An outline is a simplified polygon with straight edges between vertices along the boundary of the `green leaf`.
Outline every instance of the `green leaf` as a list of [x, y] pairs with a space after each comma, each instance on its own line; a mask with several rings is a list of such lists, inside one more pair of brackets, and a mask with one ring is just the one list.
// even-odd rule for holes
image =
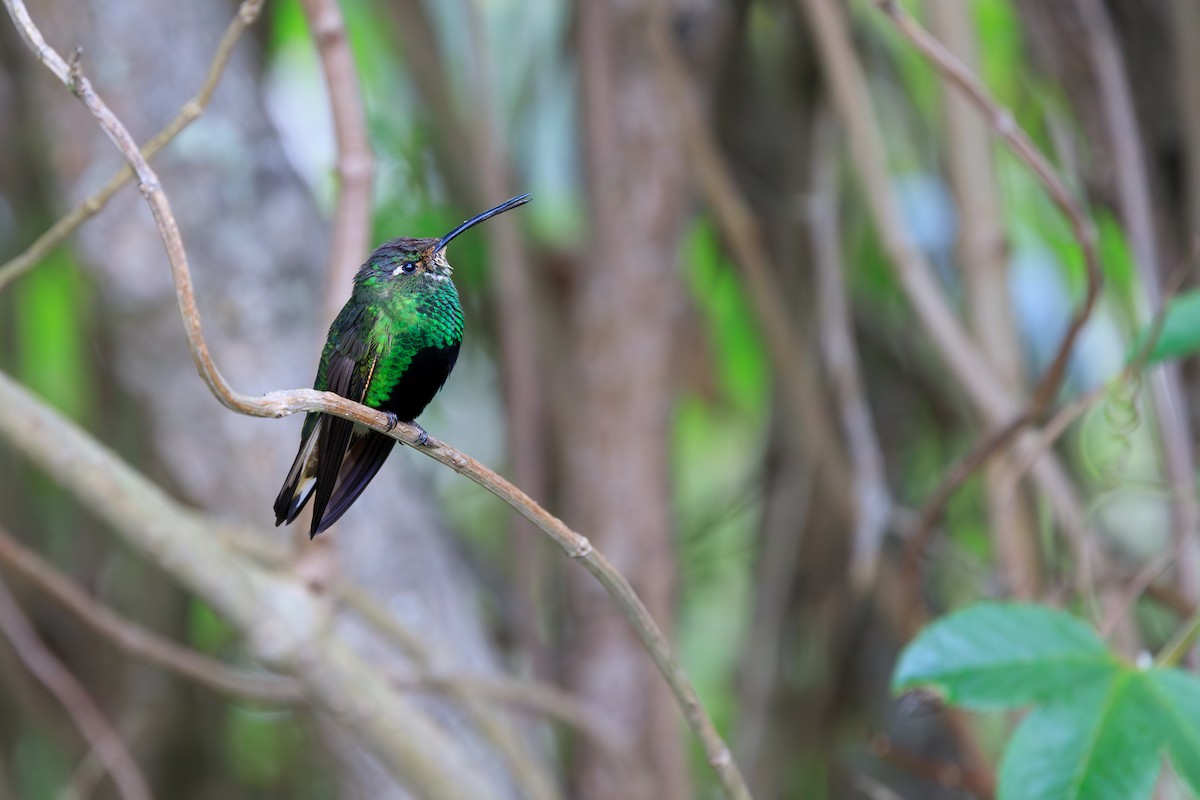
[[1160, 770], [1159, 739], [1157, 733], [1145, 675], [1125, 668], [1109, 680], [1059, 697], [1055, 702], [1032, 712], [1020, 725], [1005, 754], [999, 773], [999, 800], [1139, 800], [1149, 798]]
[[[1178, 294], [1169, 301], [1159, 334], [1152, 346], [1146, 360], [1147, 365], [1165, 360], [1184, 357], [1200, 351], [1200, 289], [1195, 289]], [[1141, 353], [1152, 326], [1149, 326], [1136, 337], [1130, 356], [1131, 360]]]
[[1200, 676], [1173, 669], [1151, 671], [1147, 676], [1150, 691], [1158, 705], [1157, 713], [1160, 736], [1164, 741], [1176, 772], [1195, 794], [1200, 795]]
[[943, 692], [949, 701], [976, 708], [1014, 707], [1050, 699], [1063, 692], [1109, 681], [1120, 665], [1092, 629], [1069, 614], [1031, 605], [984, 603], [965, 609], [931, 625], [916, 638], [902, 654], [893, 679], [893, 690], [901, 691], [920, 686], [931, 686]]

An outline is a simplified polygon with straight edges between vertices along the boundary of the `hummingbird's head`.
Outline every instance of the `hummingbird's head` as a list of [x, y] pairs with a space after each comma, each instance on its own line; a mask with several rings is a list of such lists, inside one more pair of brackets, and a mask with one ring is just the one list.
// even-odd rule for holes
[[439, 282], [449, 280], [452, 270], [445, 253], [447, 245], [457, 236], [477, 224], [527, 202], [532, 198], [528, 193], [511, 199], [464, 222], [443, 237], [436, 239], [418, 239], [401, 237], [387, 241], [377, 249], [356, 276], [356, 282], [373, 282], [398, 280], [413, 281], [417, 279], [431, 280]]

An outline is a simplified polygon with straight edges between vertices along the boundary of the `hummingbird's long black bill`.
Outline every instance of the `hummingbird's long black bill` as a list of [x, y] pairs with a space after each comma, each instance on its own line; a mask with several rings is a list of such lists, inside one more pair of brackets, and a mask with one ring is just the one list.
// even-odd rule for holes
[[504, 212], [528, 202], [531, 198], [531, 194], [524, 194], [513, 198], [464, 222], [441, 239], [433, 252], [439, 252], [447, 246], [452, 239], [475, 225]]

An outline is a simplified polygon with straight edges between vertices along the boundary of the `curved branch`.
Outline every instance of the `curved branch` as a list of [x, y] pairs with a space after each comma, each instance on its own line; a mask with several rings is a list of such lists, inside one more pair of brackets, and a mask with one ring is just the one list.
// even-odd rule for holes
[[546, 533], [599, 580], [631, 625], [670, 687], [686, 720], [701, 742], [707, 758], [728, 798], [749, 798], [749, 792], [726, 744], [721, 738], [681, 666], [676, 661], [663, 634], [628, 582], [584, 536], [576, 533], [508, 481], [470, 457], [431, 437], [421, 447], [415, 426], [401, 424], [389, 431], [385, 414], [334, 394], [302, 389], [274, 392], [256, 398], [237, 392], [219, 372], [207, 348], [191, 282], [190, 269], [175, 219], [155, 172], [142, 157], [131, 135], [97, 94], [79, 68], [78, 58], [70, 65], [46, 43], [21, 0], [3, 0], [23, 38], [41, 62], [83, 102], [138, 176], [139, 188], [151, 208], [170, 262], [188, 344], [201, 377], [215, 397], [229, 409], [251, 416], [276, 418], [302, 411], [320, 411], [355, 421], [399, 440], [462, 474], [502, 499]]
[[977, 109], [994, 132], [1041, 182], [1050, 198], [1066, 217], [1083, 255], [1086, 274], [1086, 286], [1084, 300], [1074, 313], [1056, 354], [1025, 407], [980, 442], [949, 472], [923, 507], [917, 529], [908, 549], [910, 556], [915, 555], [952, 495], [970, 475], [1028, 425], [1036, 423], [1050, 408], [1062, 384], [1073, 348], [1097, 301], [1103, 281], [1096, 245], [1096, 234], [1089, 218], [1049, 161], [1015, 119], [1014, 115], [996, 101], [981, 80], [939, 41], [921, 26], [894, 0], [874, 0], [876, 5], [931, 64], [945, 81], [956, 89]]
[[936, 69], [943, 79], [959, 90], [980, 112], [998, 137], [1004, 141], [1018, 158], [1027, 165], [1043, 185], [1052, 200], [1066, 217], [1082, 251], [1086, 270], [1087, 282], [1084, 301], [1074, 314], [1055, 357], [1034, 393], [1030, 406], [1035, 418], [1049, 407], [1062, 383], [1073, 347], [1097, 300], [1103, 280], [1096, 244], [1096, 234], [1090, 220], [1050, 163], [1016, 121], [1014, 115], [995, 100], [981, 80], [899, 6], [896, 0], [873, 0], [900, 31]]
[[[150, 160], [180, 133], [202, 114], [209, 102], [235, 45], [244, 31], [259, 18], [263, 0], [244, 0], [223, 35], [200, 89], [195, 96], [186, 102], [177, 116], [143, 146], [141, 153], [145, 159]], [[101, 211], [107, 203], [135, 174], [126, 164], [118, 170], [102, 188], [90, 195], [57, 221], [22, 252], [0, 266], [0, 291], [29, 270], [72, 234], [87, 220]]]

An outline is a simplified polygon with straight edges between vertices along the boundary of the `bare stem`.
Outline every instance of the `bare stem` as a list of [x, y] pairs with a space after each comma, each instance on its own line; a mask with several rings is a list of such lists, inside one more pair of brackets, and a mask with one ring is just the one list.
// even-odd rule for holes
[[1083, 254], [1087, 278], [1084, 301], [1074, 315], [1057, 353], [1035, 391], [1030, 406], [1036, 417], [1046, 410], [1053, 401], [1062, 382], [1073, 346], [1092, 311], [1103, 282], [1096, 245], [1096, 234], [1089, 218], [1054, 168], [1016, 121], [1012, 112], [1000, 105], [977, 76], [960, 61], [939, 41], [925, 30], [894, 0], [874, 0], [876, 4], [895, 24], [900, 31], [936, 69], [941, 77], [961, 92], [979, 111], [989, 123], [993, 131], [1036, 176], [1067, 219]]
[[[228, 61], [234, 47], [242, 34], [259, 17], [263, 0], [244, 0], [223, 35], [200, 89], [195, 96], [186, 102], [177, 116], [143, 146], [141, 153], [145, 159], [150, 160], [181, 132], [200, 116], [208, 104]], [[134, 173], [128, 165], [123, 165], [101, 189], [90, 195], [57, 221], [22, 252], [0, 267], [0, 291], [29, 270], [72, 234], [86, 221], [103, 209], [109, 200], [132, 178]]]

